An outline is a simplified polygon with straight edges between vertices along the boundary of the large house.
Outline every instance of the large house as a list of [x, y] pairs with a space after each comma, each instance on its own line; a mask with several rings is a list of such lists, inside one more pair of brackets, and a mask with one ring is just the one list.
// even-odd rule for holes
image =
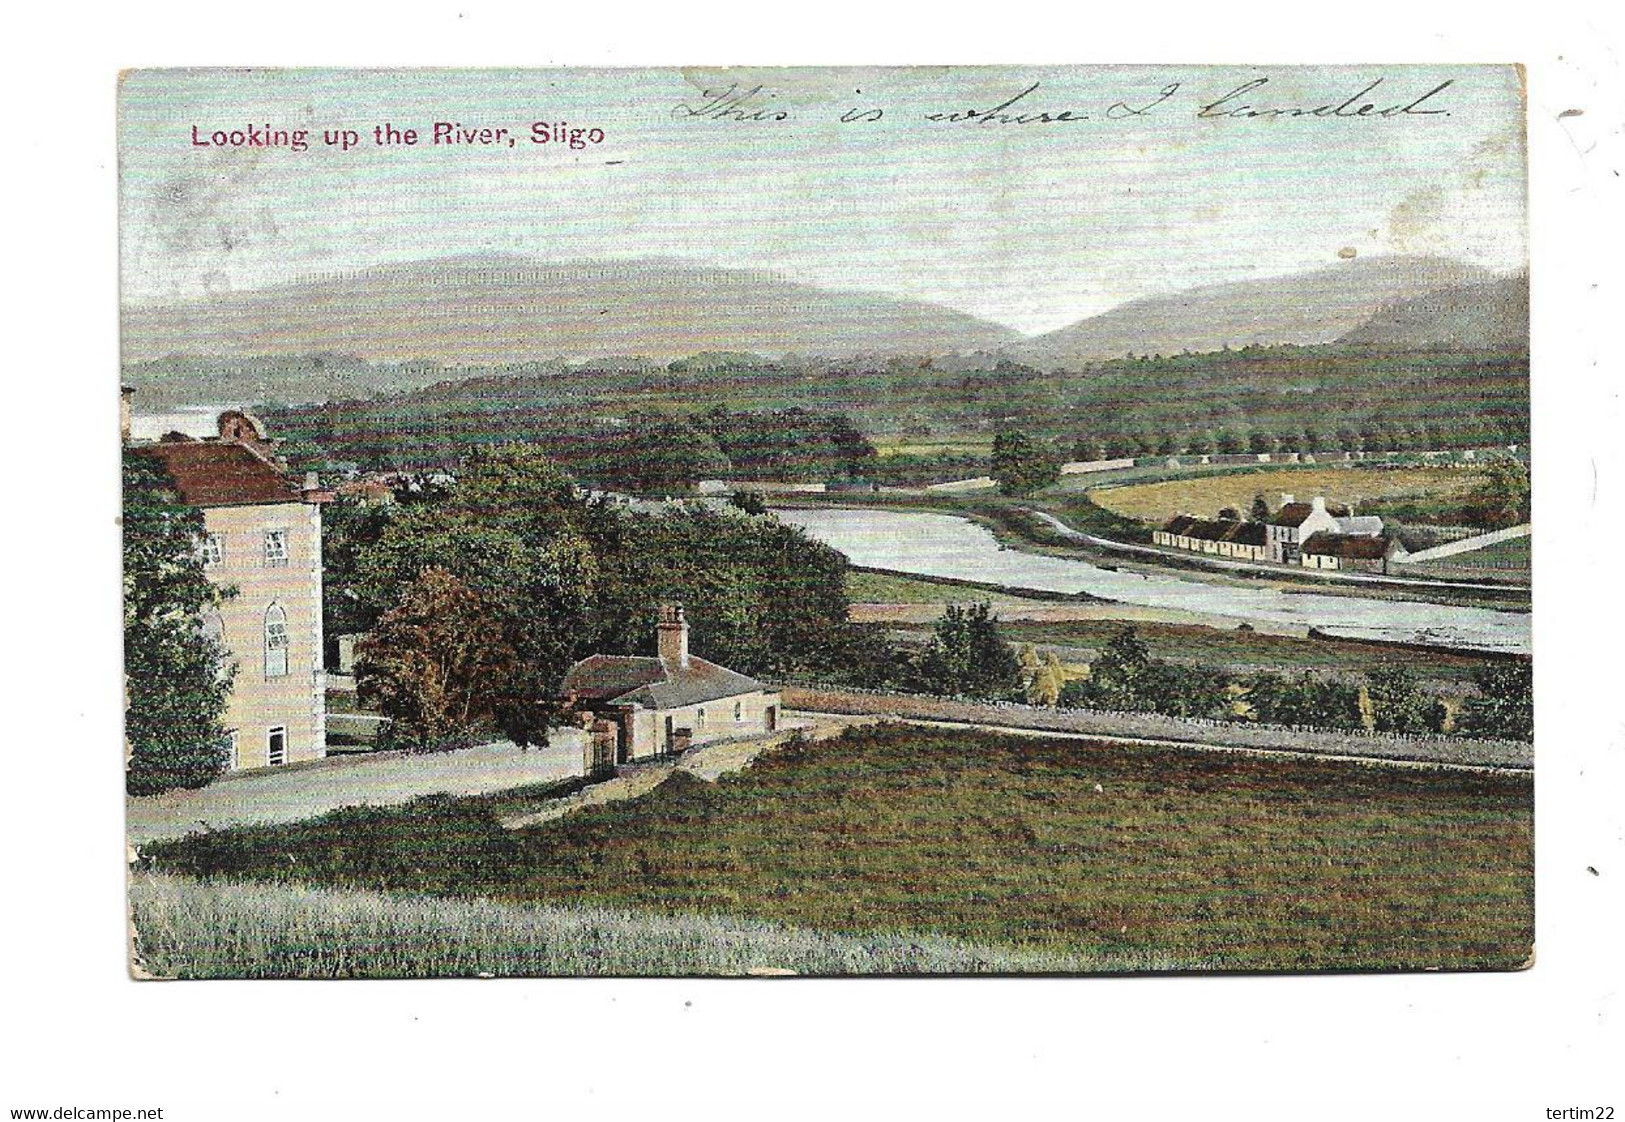
[[1268, 521], [1268, 560], [1278, 563], [1300, 564], [1302, 544], [1317, 532], [1340, 533], [1339, 517], [1352, 517], [1352, 511], [1344, 507], [1328, 504], [1323, 497], [1317, 496], [1309, 503], [1298, 502], [1291, 494], [1282, 494], [1280, 509]]
[[134, 446], [133, 450], [164, 465], [182, 501], [203, 511], [206, 538], [199, 544], [206, 571], [212, 582], [237, 589], [205, 618], [205, 625], [221, 641], [236, 669], [223, 721], [230, 733], [230, 770], [282, 765], [326, 755], [325, 675], [323, 671], [321, 505], [332, 496], [321, 490], [313, 474], [294, 482], [273, 454], [262, 423], [245, 413], [230, 410], [218, 417], [217, 436], [200, 440], [173, 432], [158, 442]]
[[680, 604], [660, 608], [656, 657], [593, 655], [572, 665], [561, 684], [567, 706], [580, 717], [596, 721], [613, 735], [613, 762], [626, 763], [674, 753], [708, 741], [775, 730], [779, 726], [780, 693], [751, 678], [689, 653], [689, 629]]

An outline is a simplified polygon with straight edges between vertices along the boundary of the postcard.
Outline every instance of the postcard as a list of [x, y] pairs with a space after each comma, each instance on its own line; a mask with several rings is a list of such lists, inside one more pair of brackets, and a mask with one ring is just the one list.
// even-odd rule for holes
[[152, 979], [1001, 974], [1517, 970], [1532, 962], [1534, 924], [1528, 258], [1523, 70], [1455, 65], [128, 71], [118, 86], [128, 894], [131, 972]]

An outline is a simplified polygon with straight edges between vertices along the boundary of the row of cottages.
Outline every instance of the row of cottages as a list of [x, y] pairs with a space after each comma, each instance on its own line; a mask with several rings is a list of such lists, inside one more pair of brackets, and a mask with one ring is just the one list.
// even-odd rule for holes
[[567, 708], [592, 730], [604, 753], [600, 766], [633, 762], [678, 753], [705, 742], [777, 730], [780, 724], [781, 694], [759, 681], [694, 655], [689, 651], [689, 627], [680, 605], [662, 605], [659, 614], [656, 657], [593, 655], [570, 666], [561, 686]]
[[1258, 561], [1267, 560], [1267, 528], [1264, 524], [1234, 520], [1209, 520], [1181, 514], [1160, 529], [1153, 532], [1153, 541], [1157, 544], [1230, 558]]
[[129, 389], [125, 389], [121, 417], [125, 445], [163, 466], [182, 502], [203, 512], [205, 536], [199, 546], [206, 573], [213, 583], [237, 590], [204, 617], [204, 627], [220, 641], [236, 670], [222, 722], [228, 730], [229, 770], [275, 766], [320, 758], [326, 755], [326, 684], [323, 663], [321, 508], [333, 496], [320, 488], [313, 473], [296, 482], [275, 456], [262, 423], [235, 409], [218, 415], [216, 436], [200, 439], [172, 432], [156, 443], [132, 444], [129, 429]]

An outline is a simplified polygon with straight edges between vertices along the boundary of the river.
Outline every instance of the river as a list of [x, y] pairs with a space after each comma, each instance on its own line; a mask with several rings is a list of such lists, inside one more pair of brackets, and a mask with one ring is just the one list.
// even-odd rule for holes
[[1119, 571], [1103, 568], [1080, 558], [1050, 556], [1003, 548], [989, 530], [965, 518], [935, 513], [849, 509], [781, 509], [776, 516], [843, 553], [856, 565], [921, 575], [992, 583], [1012, 588], [1064, 593], [1084, 592], [1122, 603], [1222, 615], [1238, 621], [1310, 626], [1338, 635], [1523, 653], [1530, 652], [1530, 613], [1211, 582], [1160, 573]]

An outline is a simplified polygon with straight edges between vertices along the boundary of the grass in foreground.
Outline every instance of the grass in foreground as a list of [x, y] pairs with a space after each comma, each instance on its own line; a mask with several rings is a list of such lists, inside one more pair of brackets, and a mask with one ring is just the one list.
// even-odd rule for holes
[[142, 874], [131, 878], [130, 899], [137, 963], [145, 972], [164, 978], [398, 978], [575, 975], [738, 975], [787, 971], [800, 974], [1076, 972], [1093, 969], [1158, 969], [1156, 960], [1099, 962], [971, 945], [943, 938], [884, 935], [859, 938], [789, 928], [765, 922], [703, 916], [666, 916], [595, 907], [562, 907], [361, 892], [300, 886], [236, 883]]
[[1513, 968], [1525, 962], [1533, 939], [1532, 796], [1528, 777], [1449, 773], [892, 726], [854, 729], [836, 740], [770, 756], [714, 785], [678, 774], [643, 799], [595, 808], [529, 831], [505, 831], [484, 806], [443, 797], [392, 810], [345, 811], [307, 824], [204, 835], [155, 849], [158, 869], [188, 874], [697, 915], [740, 916], [857, 938], [940, 936], [982, 946], [1077, 957], [1093, 969], [1133, 969], [1136, 962], [1195, 969]]

